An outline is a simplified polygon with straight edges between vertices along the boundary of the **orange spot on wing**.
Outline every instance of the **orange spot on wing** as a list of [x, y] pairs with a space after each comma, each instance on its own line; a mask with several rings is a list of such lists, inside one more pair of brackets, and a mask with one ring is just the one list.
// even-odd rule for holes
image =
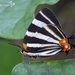
[[68, 44], [68, 39], [66, 38], [64, 39], [62, 39], [59, 41], [61, 45], [65, 46], [64, 47], [62, 51], [67, 51], [71, 48], [69, 42]]
[[32, 59], [35, 59], [33, 56]]
[[26, 51], [27, 45], [23, 43], [23, 47], [26, 52], [27, 50]]

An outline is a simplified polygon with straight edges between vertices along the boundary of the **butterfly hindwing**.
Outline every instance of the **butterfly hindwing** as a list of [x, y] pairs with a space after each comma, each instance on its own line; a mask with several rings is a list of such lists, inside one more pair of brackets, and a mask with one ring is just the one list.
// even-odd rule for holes
[[26, 33], [24, 38], [24, 42], [27, 46], [27, 49], [28, 53], [32, 55], [34, 53], [36, 53], [38, 56], [38, 52], [40, 56], [44, 56], [42, 55], [46, 56], [49, 56], [54, 55], [58, 53], [62, 50], [61, 45], [59, 42], [59, 40], [64, 39], [62, 38], [66, 38], [66, 36], [64, 32], [63, 32], [61, 27], [57, 19], [54, 14], [50, 9], [46, 8], [45, 8], [40, 11], [39, 12], [34, 19], [28, 29]]

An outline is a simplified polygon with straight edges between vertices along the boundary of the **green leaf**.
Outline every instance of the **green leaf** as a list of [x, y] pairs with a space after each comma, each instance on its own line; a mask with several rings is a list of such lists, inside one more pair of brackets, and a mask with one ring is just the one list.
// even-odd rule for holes
[[22, 60], [22, 56], [21, 53], [20, 53], [16, 51], [20, 51], [20, 49], [12, 45], [8, 44], [8, 42], [4, 40], [1, 40], [0, 38], [0, 75], [11, 75], [11, 71], [14, 66], [15, 65], [19, 63], [19, 62], [23, 62], [20, 60]]
[[53, 61], [41, 62], [37, 62], [39, 63], [35, 62], [30, 64], [30, 65], [27, 63], [21, 63], [15, 66], [12, 71], [12, 75], [75, 75], [75, 59], [70, 59], [66, 60], [57, 60]]
[[52, 5], [58, 2], [60, 0], [10, 0], [12, 1], [8, 0], [4, 0], [0, 1], [1, 6], [0, 4], [0, 37], [12, 39], [22, 39], [23, 38], [25, 33], [27, 29], [34, 17], [34, 12], [37, 5], [42, 4], [48, 4]]

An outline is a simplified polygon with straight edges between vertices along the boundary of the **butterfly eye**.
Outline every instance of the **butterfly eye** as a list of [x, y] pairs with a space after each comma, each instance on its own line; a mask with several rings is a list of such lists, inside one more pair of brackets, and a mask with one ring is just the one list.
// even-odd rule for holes
[[20, 52], [23, 53], [23, 52], [22, 48]]

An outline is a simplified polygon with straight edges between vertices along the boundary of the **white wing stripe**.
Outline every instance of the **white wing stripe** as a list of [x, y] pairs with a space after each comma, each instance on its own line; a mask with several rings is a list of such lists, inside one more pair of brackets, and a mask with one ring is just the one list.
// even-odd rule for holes
[[[57, 54], [57, 53], [61, 51], [59, 50], [56, 51], [51, 53], [49, 53], [49, 51], [42, 53], [44, 52], [40, 53], [39, 52], [39, 56], [47, 56], [51, 55], [49, 56]], [[50, 54], [47, 54], [48, 53]]]
[[55, 49], [59, 49], [61, 47], [51, 47], [47, 48], [39, 49], [38, 51], [48, 50]]
[[38, 12], [46, 19], [47, 19], [53, 26], [54, 24], [46, 15], [41, 12], [43, 11]]
[[41, 28], [47, 25], [47, 24], [34, 18], [34, 20], [32, 22], [33, 24]]
[[50, 37], [37, 32], [35, 34], [32, 32], [27, 31], [26, 34], [27, 36], [34, 37], [40, 39], [45, 40], [49, 42], [52, 42], [60, 44], [59, 41], [54, 39]]
[[32, 37], [33, 37], [35, 33], [31, 32], [30, 32], [27, 30], [25, 35]]
[[46, 26], [44, 27], [46, 30], [47, 31], [50, 33], [59, 40], [60, 40], [62, 39], [51, 30]]
[[[27, 55], [34, 56], [49, 56], [54, 55], [61, 51], [61, 49], [56, 51], [55, 50], [45, 51], [46, 52], [34, 53], [29, 53], [31, 52], [26, 53]], [[53, 52], [54, 51], [56, 52]], [[51, 52], [51, 53], [50, 54], [50, 52]], [[48, 53], [49, 53], [49, 54], [48, 55]]]
[[[48, 46], [59, 46], [55, 44], [36, 44], [36, 43], [27, 43], [27, 47], [48, 47]], [[52, 47], [51, 48], [52, 48]], [[54, 47], [53, 47], [54, 48]]]

